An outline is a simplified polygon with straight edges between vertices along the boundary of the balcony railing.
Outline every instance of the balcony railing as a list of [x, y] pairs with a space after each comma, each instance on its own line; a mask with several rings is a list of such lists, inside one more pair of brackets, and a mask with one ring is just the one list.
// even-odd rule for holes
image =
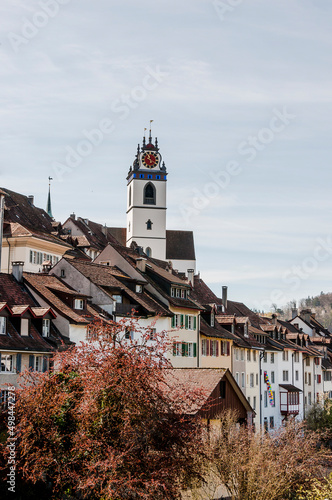
[[138, 313], [139, 305], [120, 303], [116, 303], [115, 308], [115, 312], [116, 314], [120, 314], [131, 315], [134, 309], [134, 314]]

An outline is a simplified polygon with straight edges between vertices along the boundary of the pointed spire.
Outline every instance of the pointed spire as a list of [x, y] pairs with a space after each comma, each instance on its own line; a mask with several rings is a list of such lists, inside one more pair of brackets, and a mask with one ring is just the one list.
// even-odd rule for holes
[[47, 204], [47, 208], [46, 210], [49, 216], [53, 219], [51, 204], [51, 198], [50, 189], [51, 181], [54, 180], [50, 177], [48, 178], [49, 182], [49, 188]]
[[158, 149], [158, 140], [156, 136], [155, 141], [155, 147], [157, 151]]
[[152, 144], [152, 139], [151, 128], [151, 124], [153, 121], [154, 120], [150, 120], [150, 124], [149, 135], [149, 144]]

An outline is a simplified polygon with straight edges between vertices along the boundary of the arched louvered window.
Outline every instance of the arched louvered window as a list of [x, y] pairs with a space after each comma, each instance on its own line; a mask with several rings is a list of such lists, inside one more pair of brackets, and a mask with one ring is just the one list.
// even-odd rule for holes
[[154, 185], [151, 183], [147, 183], [144, 189], [144, 194], [143, 203], [146, 204], [155, 205], [156, 203], [156, 191]]
[[149, 257], [153, 256], [152, 255], [152, 252], [150, 247], [147, 247], [145, 251], [146, 255]]
[[129, 200], [128, 198], [129, 208], [131, 206], [131, 202], [132, 194], [131, 187], [130, 185], [129, 192]]

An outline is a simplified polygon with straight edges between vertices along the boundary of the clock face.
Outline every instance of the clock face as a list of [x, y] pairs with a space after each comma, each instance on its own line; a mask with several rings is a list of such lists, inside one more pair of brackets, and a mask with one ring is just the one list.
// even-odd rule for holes
[[158, 165], [159, 161], [159, 157], [156, 153], [147, 151], [142, 155], [142, 164], [147, 168], [153, 168]]

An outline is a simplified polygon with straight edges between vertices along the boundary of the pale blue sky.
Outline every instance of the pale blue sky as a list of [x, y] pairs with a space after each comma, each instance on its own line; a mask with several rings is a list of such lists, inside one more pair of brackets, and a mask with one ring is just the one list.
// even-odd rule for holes
[[[325, 0], [244, 0], [123, 1], [103, 0], [3, 0], [1, 5], [0, 68], [0, 185], [25, 194], [35, 194], [36, 205], [46, 207], [48, 175], [54, 177], [52, 188], [53, 213], [56, 219], [64, 221], [71, 212], [113, 226], [125, 226], [127, 171], [150, 118], [169, 172], [168, 191], [168, 228], [194, 230], [198, 269], [216, 293], [228, 284], [230, 298], [245, 302], [252, 307], [268, 309], [273, 301], [281, 305], [288, 300], [331, 290], [332, 263], [331, 196], [331, 107], [332, 4]], [[77, 150], [92, 130], [103, 124], [104, 132], [94, 136], [95, 145], [82, 152], [75, 164], [66, 162], [68, 151]]]

